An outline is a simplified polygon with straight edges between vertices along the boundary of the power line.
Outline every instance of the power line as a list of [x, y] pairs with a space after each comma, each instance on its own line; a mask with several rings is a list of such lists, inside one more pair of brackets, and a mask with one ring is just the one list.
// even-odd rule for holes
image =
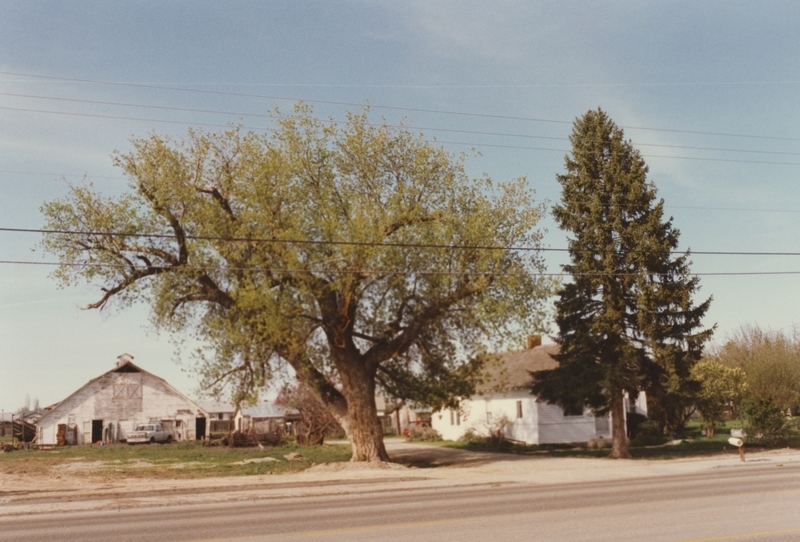
[[[414, 248], [460, 250], [493, 250], [547, 252], [570, 252], [565, 248], [533, 247], [490, 245], [454, 245], [423, 243], [406, 243], [321, 240], [235, 237], [217, 236], [205, 236], [185, 235], [186, 240], [285, 244], [380, 247], [395, 248]], [[168, 234], [157, 234], [68, 230], [17, 228], [0, 227], [0, 232], [19, 233], [37, 233], [51, 235], [78, 235], [116, 237], [126, 237], [174, 240], [174, 235]], [[800, 256], [800, 252], [751, 252], [729, 251], [691, 251], [690, 255], [737, 256]], [[683, 255], [686, 251], [671, 251], [671, 254]]]
[[[112, 120], [124, 120], [197, 126], [197, 122], [144, 118], [113, 115], [84, 113], [9, 107], [0, 106], [0, 110], [5, 110], [83, 117], [107, 119]], [[800, 162], [786, 162], [713, 158], [678, 156], [654, 155], [642, 154], [641, 156], [647, 158], [657, 158], [734, 163], [745, 163], [767, 165], [783, 165], [800, 166]], [[485, 147], [521, 150], [530, 150], [565, 153], [566, 154], [572, 151], [565, 149], [507, 145], [436, 140], [423, 140], [430, 143], [458, 145], [476, 148]], [[201, 126], [235, 128], [232, 124], [225, 125], [209, 123], [200, 123]], [[264, 131], [275, 131], [271, 128], [239, 126], [244, 129]]]
[[[141, 104], [133, 103], [83, 99], [0, 92], [0, 96], [7, 96], [98, 105], [109, 105], [121, 107], [130, 107], [171, 111], [225, 115], [235, 115], [240, 117], [279, 118], [283, 115], [277, 115], [231, 111]], [[568, 137], [557, 137], [501, 132], [493, 132], [409, 125], [384, 124], [389, 127], [421, 130], [429, 132], [441, 132], [516, 138], [561, 141], [569, 141]], [[634, 141], [633, 144], [638, 147], [649, 147], [720, 152], [731, 152], [757, 154], [800, 156], [800, 152], [788, 152], [725, 148], [659, 144], [638, 142]]]
[[[286, 101], [314, 103], [329, 105], [339, 105], [351, 107], [362, 107], [366, 104], [327, 100], [317, 100], [280, 96], [199, 89], [142, 83], [94, 80], [90, 79], [71, 78], [23, 73], [0, 70], [0, 74], [57, 81], [132, 87], [193, 93], [254, 98]], [[442, 110], [397, 106], [377, 105], [369, 104], [370, 108], [414, 112], [483, 118], [572, 125], [574, 121], [559, 120], [528, 117]], [[621, 125], [620, 128], [629, 129], [673, 133], [682, 133], [686, 134], [787, 141], [800, 141], [799, 138], [702, 131], [685, 130]]]
[[[453, 276], [535, 276], [553, 278], [578, 277], [598, 277], [602, 276], [629, 277], [644, 275], [664, 277], [669, 275], [657, 273], [585, 273], [581, 274], [559, 273], [542, 273], [526, 272], [522, 273], [463, 271], [429, 271], [407, 270], [351, 269], [314, 269], [255, 267], [234, 267], [181, 265], [176, 267], [164, 266], [152, 266], [152, 268], [195, 271], [254, 271], [275, 273], [322, 274], [394, 275]], [[11, 265], [57, 266], [131, 269], [128, 264], [116, 264], [81, 262], [41, 262], [17, 260], [0, 260], [0, 264]], [[690, 276], [757, 276], [800, 275], [800, 271], [755, 271], [753, 272], [712, 272], [686, 273]], [[136, 268], [144, 270], [146, 266]]]
[[[668, 209], [697, 210], [722, 211], [743, 212], [763, 212], [786, 213], [800, 213], [800, 210], [794, 209], [769, 209], [761, 208], [717, 207], [693, 206], [671, 205], [667, 204], [663, 208]], [[0, 174], [41, 176], [58, 177], [86, 177], [92, 179], [103, 179], [119, 181], [125, 180], [124, 176], [105, 176], [90, 174], [76, 174], [49, 172], [35, 172], [11, 170], [0, 170]], [[631, 203], [617, 203], [613, 204], [605, 204], [609, 207], [613, 206], [638, 207], [645, 207], [647, 205]]]

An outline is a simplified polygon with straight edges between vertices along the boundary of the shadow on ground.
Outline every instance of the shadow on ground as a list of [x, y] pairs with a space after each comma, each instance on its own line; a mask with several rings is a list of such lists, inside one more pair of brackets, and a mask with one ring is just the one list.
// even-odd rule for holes
[[530, 456], [522, 456], [513, 454], [478, 452], [429, 445], [387, 440], [385, 444], [391, 461], [413, 467], [421, 468], [454, 467], [472, 467], [500, 462], [530, 459]]

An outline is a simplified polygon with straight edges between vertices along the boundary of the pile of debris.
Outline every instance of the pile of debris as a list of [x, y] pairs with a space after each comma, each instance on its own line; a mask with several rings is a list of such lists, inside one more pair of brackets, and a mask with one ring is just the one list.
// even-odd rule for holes
[[204, 446], [246, 447], [279, 446], [283, 444], [283, 432], [257, 433], [249, 430], [244, 432], [236, 431], [218, 439], [208, 439], [204, 441]]

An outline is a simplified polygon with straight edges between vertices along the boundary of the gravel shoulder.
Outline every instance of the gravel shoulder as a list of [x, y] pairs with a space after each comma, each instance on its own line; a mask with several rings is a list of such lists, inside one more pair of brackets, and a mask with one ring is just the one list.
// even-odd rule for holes
[[[412, 489], [421, 490], [445, 487], [493, 486], [509, 484], [550, 485], [652, 477], [667, 477], [685, 474], [712, 473], [720, 469], [744, 469], [781, 466], [800, 466], [800, 451], [787, 449], [748, 454], [746, 463], [741, 463], [737, 455], [727, 454], [710, 457], [664, 460], [615, 461], [610, 459], [533, 457], [475, 452], [390, 440], [386, 441], [389, 453], [398, 464], [368, 464], [334, 463], [314, 466], [300, 473], [182, 480], [124, 479], [105, 482], [88, 478], [80, 472], [65, 472], [54, 477], [40, 477], [9, 474], [0, 474], [0, 517], [41, 512], [90, 510], [271, 499], [405, 490]], [[416, 468], [414, 464], [426, 464], [431, 468]]]

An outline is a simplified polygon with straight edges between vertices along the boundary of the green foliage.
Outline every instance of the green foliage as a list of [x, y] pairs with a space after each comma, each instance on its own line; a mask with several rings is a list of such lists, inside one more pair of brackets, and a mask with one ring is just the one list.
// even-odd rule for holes
[[505, 246], [540, 247], [541, 233], [535, 228], [544, 208], [535, 204], [524, 178], [498, 184], [487, 178], [468, 178], [462, 161], [405, 129], [369, 123], [366, 112], [350, 115], [343, 125], [314, 118], [302, 104], [290, 115], [275, 114], [275, 130], [267, 136], [235, 130], [214, 134], [191, 131], [182, 142], [156, 136], [133, 140], [133, 151], [115, 154], [115, 163], [129, 176], [131, 191], [115, 199], [102, 196], [91, 187], [73, 187], [67, 197], [43, 204], [46, 228], [70, 233], [47, 234], [42, 246], [64, 264], [54, 274], [63, 286], [86, 280], [104, 292], [89, 308], [103, 308], [114, 302], [121, 308], [140, 301], [151, 305], [153, 323], [179, 337], [194, 336], [204, 347], [195, 353], [203, 388], [217, 394], [229, 393], [235, 403], [250, 401], [289, 364], [301, 381], [310, 386], [348, 431], [371, 435], [377, 422], [372, 397], [377, 382], [391, 396], [438, 408], [452, 403], [456, 397], [470, 394], [481, 371], [480, 352], [507, 347], [520, 329], [541, 329], [545, 299], [551, 291], [551, 280], [542, 277], [543, 262], [535, 251], [508, 251]]
[[745, 372], [737, 367], [729, 367], [711, 359], [704, 359], [697, 363], [692, 370], [692, 375], [702, 386], [696, 397], [696, 406], [708, 428], [712, 433], [717, 423], [721, 420], [726, 407], [730, 406], [734, 413], [739, 413], [741, 409], [741, 404], [748, 393], [747, 377]]
[[744, 402], [743, 409], [747, 419], [749, 431], [749, 437], [754, 439], [760, 443], [771, 445], [777, 444], [798, 431], [797, 420], [787, 416], [787, 412], [776, 402], [766, 399], [749, 398]]
[[746, 376], [746, 384], [749, 391], [743, 404], [743, 409], [747, 418], [750, 435], [766, 443], [777, 442], [790, 436], [797, 431], [796, 425], [788, 416], [792, 408], [800, 404], [800, 338], [797, 334], [767, 333], [756, 327], [743, 327], [715, 353], [715, 360], [724, 365], [742, 371]]
[[647, 417], [642, 414], [635, 412], [628, 412], [626, 418], [626, 427], [629, 437], [633, 438], [637, 437], [644, 428], [643, 424], [647, 421]]
[[[640, 421], [636, 426], [635, 431], [631, 433], [631, 439], [630, 443], [631, 447], [655, 446], [662, 445], [671, 439], [664, 434], [662, 429], [656, 421], [644, 419]], [[631, 416], [630, 412], [627, 416]]]
[[[622, 414], [622, 397], [625, 390], [633, 395], [645, 388], [649, 400], [660, 403], [665, 425], [681, 423], [675, 414], [683, 411], [693, 391], [686, 383], [691, 367], [700, 358], [703, 346], [713, 331], [699, 329], [711, 299], [694, 306], [691, 299], [699, 287], [698, 279], [690, 275], [688, 253], [673, 258], [680, 232], [663, 215], [663, 200], [657, 200], [655, 186], [647, 180], [647, 167], [638, 152], [604, 111], [597, 109], [576, 120], [571, 134], [572, 154], [565, 158], [566, 173], [556, 176], [562, 187], [561, 203], [552, 210], [560, 227], [570, 233], [569, 248], [571, 263], [563, 267], [574, 279], [560, 290], [556, 306], [560, 353], [554, 357], [561, 363], [557, 369], [537, 373], [533, 393], [567, 408], [586, 405], [601, 413], [616, 409], [615, 416]], [[615, 450], [624, 455], [624, 435], [614, 428]]]

